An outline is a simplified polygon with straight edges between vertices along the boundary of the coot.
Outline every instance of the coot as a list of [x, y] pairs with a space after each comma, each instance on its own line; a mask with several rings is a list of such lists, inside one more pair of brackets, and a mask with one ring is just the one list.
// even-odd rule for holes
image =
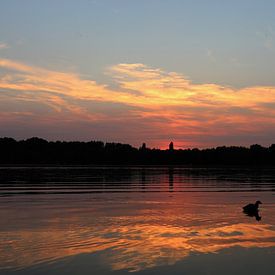
[[249, 204], [243, 207], [243, 210], [246, 212], [254, 212], [258, 211], [259, 205], [260, 204], [262, 204], [261, 201], [256, 201], [256, 203], [254, 204]]

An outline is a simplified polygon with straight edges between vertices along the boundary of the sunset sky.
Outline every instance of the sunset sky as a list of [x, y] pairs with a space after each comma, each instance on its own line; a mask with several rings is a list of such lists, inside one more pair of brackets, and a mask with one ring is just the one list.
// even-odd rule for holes
[[269, 0], [116, 0], [1, 0], [0, 5], [0, 137], [7, 136], [20, 139], [36, 136], [50, 140], [96, 140], [120, 142], [139, 146], [144, 142], [151, 147], [165, 148], [172, 139], [177, 148], [197, 147], [202, 148], [223, 145], [247, 145], [258, 143], [267, 146], [275, 142], [275, 1]]

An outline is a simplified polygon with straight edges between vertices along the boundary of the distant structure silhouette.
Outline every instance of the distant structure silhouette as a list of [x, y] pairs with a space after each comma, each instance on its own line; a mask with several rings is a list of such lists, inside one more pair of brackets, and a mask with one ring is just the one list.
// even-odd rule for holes
[[174, 151], [174, 146], [173, 142], [170, 142], [169, 146], [169, 150], [172, 151]]
[[251, 217], [255, 217], [256, 220], [259, 221], [261, 220], [261, 216], [259, 216], [259, 205], [263, 203], [260, 201], [256, 201], [256, 203], [254, 204], [249, 204], [243, 207], [243, 211], [246, 215]]
[[141, 150], [145, 151], [146, 149], [146, 143], [143, 143], [141, 147], [140, 146], [140, 150]]

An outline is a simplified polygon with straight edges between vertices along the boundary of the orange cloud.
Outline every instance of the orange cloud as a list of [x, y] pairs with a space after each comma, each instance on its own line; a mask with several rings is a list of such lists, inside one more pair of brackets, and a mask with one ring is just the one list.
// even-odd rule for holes
[[[172, 139], [186, 146], [217, 144], [211, 137], [216, 136], [222, 139], [227, 136], [252, 136], [256, 137], [263, 136], [263, 142], [267, 141], [270, 136], [269, 130], [275, 123], [275, 87], [250, 87], [242, 89], [235, 89], [213, 84], [195, 84], [182, 75], [174, 72], [166, 72], [160, 69], [151, 68], [143, 64], [119, 64], [108, 68], [108, 75], [117, 83], [116, 88], [99, 84], [95, 80], [84, 79], [78, 74], [71, 72], [60, 72], [33, 66], [29, 66], [21, 63], [5, 59], [0, 59], [0, 67], [2, 71], [0, 79], [0, 98], [4, 101], [14, 100], [19, 105], [28, 102], [27, 106], [38, 104], [46, 105], [50, 111], [46, 114], [49, 118], [58, 116], [60, 120], [93, 122], [124, 123], [131, 125], [137, 124], [140, 131], [131, 134], [136, 137], [135, 143], [139, 143], [145, 139], [140, 133], [143, 127], [151, 127], [149, 143], [155, 145], [165, 143]], [[112, 111], [115, 103], [128, 109], [122, 113], [114, 115]], [[99, 111], [94, 106], [101, 103], [106, 105]], [[30, 112], [26, 106], [22, 113]], [[138, 130], [131, 127], [127, 132]], [[117, 135], [108, 131], [108, 136]], [[209, 142], [202, 137], [209, 137]], [[246, 143], [240, 139], [239, 143]]]

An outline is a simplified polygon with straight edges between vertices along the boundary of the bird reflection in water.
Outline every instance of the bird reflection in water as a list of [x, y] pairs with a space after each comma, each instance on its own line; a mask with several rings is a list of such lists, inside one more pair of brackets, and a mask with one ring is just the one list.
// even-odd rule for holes
[[249, 204], [243, 207], [243, 213], [250, 217], [256, 217], [254, 218], [258, 221], [260, 221], [262, 217], [259, 214], [259, 205], [263, 203], [260, 201], [256, 201], [256, 203], [254, 204]]

